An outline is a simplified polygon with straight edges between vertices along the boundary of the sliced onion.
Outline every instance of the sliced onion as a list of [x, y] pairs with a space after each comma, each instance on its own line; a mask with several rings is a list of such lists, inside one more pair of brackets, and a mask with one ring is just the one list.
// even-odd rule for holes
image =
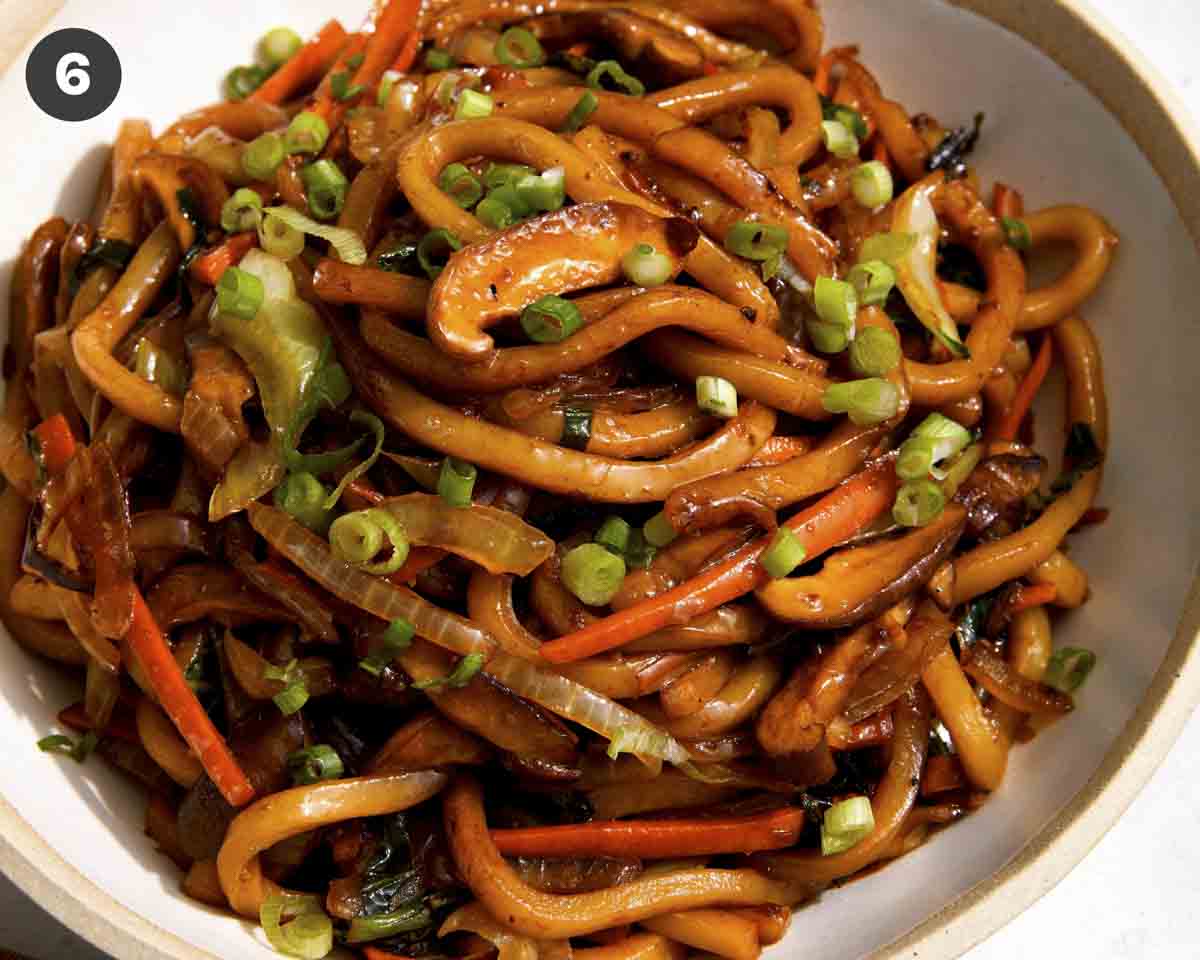
[[503, 925], [495, 919], [482, 903], [475, 901], [457, 910], [447, 918], [437, 935], [440, 939], [452, 933], [466, 931], [476, 934], [496, 947], [498, 960], [546, 960], [551, 956], [558, 955], [567, 945], [567, 941], [538, 941], [517, 932]]
[[354, 231], [348, 229], [326, 226], [287, 206], [277, 206], [264, 209], [264, 215], [273, 215], [292, 228], [328, 241], [332, 246], [339, 259], [351, 265], [361, 265], [366, 262], [367, 253], [362, 240]]
[[277, 443], [270, 440], [263, 442], [251, 442], [242, 447], [229, 463], [221, 480], [213, 490], [209, 505], [209, 522], [216, 522], [245, 509], [248, 504], [270, 492], [283, 480], [285, 469]]
[[404, 619], [412, 623], [419, 635], [461, 657], [477, 652], [488, 656], [496, 647], [491, 636], [466, 619], [432, 605], [411, 590], [363, 572], [336, 558], [327, 542], [309, 531], [283, 511], [254, 502], [248, 506], [248, 515], [254, 529], [285, 557], [321, 586], [345, 602], [387, 621]]
[[492, 574], [509, 573], [527, 576], [550, 557], [554, 550], [554, 541], [510, 512], [477, 504], [462, 508], [453, 507], [438, 495], [415, 493], [386, 500], [378, 506], [399, 521], [411, 543], [439, 548], [474, 561]]
[[289, 300], [297, 298], [297, 290], [294, 277], [286, 262], [256, 247], [246, 253], [238, 265], [239, 269], [255, 276], [262, 281], [264, 292], [264, 301], [277, 300]]
[[[325, 913], [317, 896], [288, 893], [273, 893], [260, 906], [260, 923], [271, 946], [280, 953], [303, 960], [320, 960], [332, 951], [333, 941], [332, 921]], [[284, 916], [291, 919], [284, 923]]]
[[936, 179], [927, 179], [911, 186], [897, 201], [893, 216], [893, 231], [913, 235], [917, 240], [910, 250], [893, 264], [897, 277], [897, 283], [907, 304], [923, 325], [957, 357], [967, 357], [968, 352], [958, 333], [957, 327], [943, 303], [937, 282], [936, 264], [940, 230], [932, 198], [938, 187]]

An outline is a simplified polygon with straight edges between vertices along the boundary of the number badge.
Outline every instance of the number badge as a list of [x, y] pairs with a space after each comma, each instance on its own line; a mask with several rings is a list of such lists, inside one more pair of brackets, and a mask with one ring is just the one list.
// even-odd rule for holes
[[113, 103], [121, 86], [122, 72], [119, 59], [111, 44], [97, 33], [82, 28], [66, 28], [47, 35], [35, 47], [26, 63], [26, 84], [31, 97], [41, 110], [56, 119], [72, 122], [84, 121], [99, 116]]

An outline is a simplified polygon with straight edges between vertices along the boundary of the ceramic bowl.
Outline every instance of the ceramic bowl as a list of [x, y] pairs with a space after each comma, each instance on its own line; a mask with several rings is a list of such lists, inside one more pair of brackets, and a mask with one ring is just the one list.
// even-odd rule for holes
[[[1108, 217], [1123, 237], [1113, 272], [1085, 313], [1103, 340], [1113, 417], [1110, 464], [1100, 502], [1113, 510], [1109, 523], [1073, 539], [1073, 554], [1092, 575], [1092, 602], [1062, 620], [1055, 639], [1096, 649], [1100, 660], [1074, 715], [1015, 752], [1003, 787], [982, 810], [887, 869], [830, 894], [800, 913], [774, 955], [841, 960], [955, 957], [1015, 915], [1074, 866], [1125, 809], [1174, 740], [1200, 691], [1200, 660], [1193, 642], [1200, 613], [1191, 578], [1200, 552], [1200, 492], [1193, 481], [1200, 459], [1194, 411], [1200, 408], [1200, 332], [1191, 307], [1200, 264], [1193, 238], [1200, 235], [1200, 163], [1187, 118], [1162, 92], [1166, 87], [1085, 4], [1071, 0], [903, 0], [825, 0], [831, 41], [857, 42], [890, 96], [954, 125], [985, 111], [985, 132], [976, 162], [987, 180], [998, 177], [1023, 189], [1031, 208], [1066, 201], [1092, 205]], [[48, 214], [85, 215], [119, 118], [143, 115], [160, 128], [181, 113], [214, 99], [224, 70], [249, 58], [256, 38], [278, 22], [313, 30], [334, 8], [318, 0], [211, 0], [203, 4], [71, 1], [61, 9], [0, 1], [1, 48], [14, 65], [0, 81], [0, 110], [12, 135], [0, 140], [0, 286], [5, 287], [24, 237]], [[7, 770], [0, 782], [0, 867], [52, 914], [117, 957], [274, 959], [261, 934], [248, 924], [197, 905], [179, 893], [179, 874], [142, 833], [143, 798], [99, 762], [80, 767], [41, 755], [33, 744], [51, 729], [56, 709], [77, 696], [73, 683], [9, 643], [0, 643], [0, 752]], [[115, 105], [97, 119], [75, 125], [53, 121], [39, 112], [26, 92], [23, 64], [33, 39], [61, 26], [87, 26], [108, 38], [122, 58], [125, 81]], [[359, 2], [337, 4], [342, 22], [356, 23]]]

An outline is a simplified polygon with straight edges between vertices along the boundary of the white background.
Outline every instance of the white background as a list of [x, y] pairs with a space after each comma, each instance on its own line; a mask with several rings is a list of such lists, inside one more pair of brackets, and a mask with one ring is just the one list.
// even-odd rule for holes
[[[1068, 957], [1131, 960], [1200, 957], [1200, 925], [1197, 920], [1200, 867], [1200, 717], [1198, 713], [1144, 793], [1113, 830], [1061, 884], [1027, 912], [966, 956], [965, 960], [1010, 960], [1014, 957]], [[1200, 121], [1200, 71], [1195, 47], [1200, 39], [1200, 7], [1195, 0], [1092, 0], [1158, 68]], [[57, 924], [0, 876], [0, 951], [7, 948], [40, 960], [104, 960], [103, 956]]]

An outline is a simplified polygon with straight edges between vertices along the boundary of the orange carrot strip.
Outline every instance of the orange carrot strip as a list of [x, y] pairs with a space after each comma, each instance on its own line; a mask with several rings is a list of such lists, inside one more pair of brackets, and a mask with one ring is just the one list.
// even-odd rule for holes
[[922, 798], [962, 788], [966, 785], [964, 773], [960, 763], [956, 757], [948, 755], [937, 755], [928, 757], [922, 776], [920, 791]]
[[226, 269], [240, 262], [247, 252], [257, 244], [257, 234], [253, 231], [232, 235], [222, 243], [194, 259], [189, 270], [194, 280], [215, 287]]
[[333, 96], [332, 79], [335, 75], [343, 73], [349, 75], [350, 68], [347, 61], [358, 55], [365, 55], [368, 39], [367, 35], [356, 33], [348, 36], [336, 60], [319, 82], [316, 89], [305, 106], [306, 111], [319, 115], [326, 121], [332, 136], [348, 103], [344, 104]]
[[347, 33], [337, 20], [330, 20], [312, 39], [259, 86], [248, 99], [275, 104], [283, 103], [318, 82], [328, 66], [332, 63], [345, 42]]
[[881, 136], [877, 136], [874, 143], [873, 154], [873, 159], [890, 167], [890, 158], [886, 143]]
[[829, 97], [832, 89], [832, 69], [833, 65], [841, 54], [841, 50], [831, 50], [821, 57], [812, 82], [814, 87], [821, 96]]
[[49, 474], [59, 474], [74, 456], [76, 445], [69, 423], [60, 412], [47, 419], [34, 428], [32, 432], [39, 442], [43, 465]]
[[366, 960], [411, 960], [408, 957], [391, 953], [374, 947], [367, 946], [363, 948], [363, 953]]
[[411, 30], [408, 34], [395, 60], [390, 68], [393, 72], [406, 73], [412, 69], [422, 40], [422, 36], [419, 31]]
[[568, 857], [627, 857], [632, 853], [641, 858], [658, 859], [704, 855], [747, 853], [786, 848], [795, 844], [805, 821], [805, 811], [795, 808], [787, 808], [751, 816], [705, 819], [601, 821], [555, 826], [491, 830], [491, 835], [500, 853], [507, 856]]
[[1003, 183], [996, 183], [994, 187], [992, 206], [995, 216], [1002, 218], [1018, 218], [1024, 215], [1024, 203], [1022, 193]]
[[[758, 561], [773, 539], [768, 535], [742, 548], [723, 563], [717, 564], [675, 588], [599, 620], [580, 630], [544, 644], [540, 653], [552, 663], [570, 662], [619, 647], [675, 623], [686, 622], [750, 592], [768, 578]], [[810, 560], [844, 541], [891, 507], [898, 487], [892, 461], [880, 461], [848, 479], [810, 507], [796, 514], [785, 524], [797, 535]]]
[[1054, 584], [1044, 583], [1045, 584], [1022, 585], [1016, 598], [1011, 605], [1010, 610], [1012, 615], [1028, 609], [1053, 603], [1057, 597], [1057, 588]]
[[[365, 89], [374, 90], [384, 73], [398, 58], [414, 34], [420, 4], [418, 0], [389, 0], [380, 12], [376, 21], [374, 33], [370, 36], [366, 46], [364, 58], [353, 78], [353, 84], [362, 85]], [[415, 59], [415, 47], [412, 55]]]
[[162, 632], [148, 608], [140, 591], [135, 588], [133, 618], [127, 638], [130, 648], [140, 663], [156, 697], [215, 785], [230, 804], [239, 808], [254, 798], [255, 790], [187, 682]]
[[752, 459], [745, 464], [746, 469], [777, 465], [787, 462], [811, 450], [813, 445], [811, 438], [803, 436], [772, 436], [759, 450]]
[[1030, 410], [1036, 395], [1050, 368], [1053, 355], [1053, 341], [1049, 335], [1044, 335], [1038, 353], [1032, 366], [1019, 386], [1007, 411], [996, 436], [997, 441], [1011, 441], [1015, 439], [1022, 423]]

